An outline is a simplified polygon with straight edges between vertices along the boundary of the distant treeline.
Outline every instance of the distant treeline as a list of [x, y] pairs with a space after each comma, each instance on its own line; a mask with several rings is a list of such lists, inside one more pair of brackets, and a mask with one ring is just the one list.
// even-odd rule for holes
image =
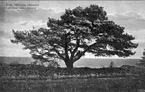
[[1, 64], [0, 67], [0, 77], [18, 78], [37, 78], [42, 77], [40, 78], [45, 77], [57, 78], [72, 77], [100, 77], [105, 76], [103, 77], [110, 76], [125, 76], [132, 73], [132, 71], [134, 71], [135, 66], [124, 65], [120, 67], [111, 67], [97, 68], [93, 68], [85, 67], [75, 68], [71, 70], [71, 72], [66, 68], [56, 67], [58, 68], [51, 67], [47, 67], [39, 65], [27, 64]]

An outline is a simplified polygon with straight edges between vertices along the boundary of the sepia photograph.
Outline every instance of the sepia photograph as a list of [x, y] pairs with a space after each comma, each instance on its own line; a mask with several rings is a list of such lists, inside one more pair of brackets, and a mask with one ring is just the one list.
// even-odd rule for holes
[[0, 92], [145, 92], [145, 1], [143, 0], [96, 0], [53, 0], [8, 0], [0, 0]]

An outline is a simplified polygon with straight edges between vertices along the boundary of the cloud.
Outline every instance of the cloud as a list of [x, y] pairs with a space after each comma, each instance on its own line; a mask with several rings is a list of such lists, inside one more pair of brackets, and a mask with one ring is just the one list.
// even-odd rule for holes
[[8, 31], [9, 30], [5, 30], [5, 31], [0, 29], [0, 40], [4, 39], [2, 38], [7, 38], [8, 39], [13, 38], [13, 35], [12, 30]]
[[0, 30], [0, 37], [3, 37], [4, 35], [4, 31], [2, 30]]
[[24, 50], [21, 48], [25, 47], [19, 44], [15, 44], [11, 43], [10, 39], [6, 38], [2, 37], [4, 38], [0, 38], [0, 56], [30, 56], [29, 51], [30, 50]]
[[1, 11], [0, 16], [1, 23], [2, 22], [10, 22], [8, 23], [12, 22], [11, 23], [20, 21], [24, 21], [37, 20], [46, 20], [49, 18], [47, 17], [59, 18], [62, 13], [56, 13], [51, 9], [47, 9], [39, 8], [35, 10], [31, 9], [21, 9], [17, 10], [11, 9], [6, 9], [2, 7], [0, 7], [0, 13]]
[[19, 45], [11, 43], [10, 39], [11, 40], [12, 39], [6, 38], [4, 38], [4, 37], [0, 39], [1, 43], [0, 44], [0, 48], [12, 48], [16, 49], [24, 47], [21, 45]]
[[21, 21], [20, 25], [24, 26], [28, 24], [28, 22], [26, 21], [22, 22]]
[[[47, 27], [47, 21], [39, 20], [33, 20], [31, 21], [23, 21], [15, 23], [14, 22], [13, 29], [16, 30], [22, 30], [20, 31], [27, 30], [31, 30], [33, 28], [38, 29], [42, 27], [45, 28]], [[19, 25], [19, 29], [18, 27]]]
[[141, 42], [140, 44], [139, 42], [139, 47], [141, 47], [145, 49], [145, 42]]
[[145, 23], [145, 19], [143, 18], [144, 17], [139, 14], [135, 12], [125, 12], [127, 13], [123, 13], [112, 15], [108, 15], [109, 20], [113, 20], [114, 21], [118, 24], [125, 27], [127, 30], [137, 31], [140, 30], [145, 29], [145, 25], [144, 27]]
[[34, 28], [32, 27], [38, 28], [42, 27], [46, 27], [47, 24], [46, 24], [48, 17], [59, 18], [60, 15], [62, 15], [62, 13], [56, 13], [51, 9], [47, 9], [39, 8], [35, 10], [29, 9], [13, 10], [15, 9], [5, 9], [4, 7], [0, 7], [0, 34], [1, 32], [0, 37], [2, 37], [11, 38], [13, 36], [12, 33], [12, 29], [21, 30], [28, 30]]
[[[32, 55], [29, 54], [29, 50], [24, 50], [17, 48], [18, 49], [11, 48], [0, 48], [0, 50], [2, 49], [2, 51], [0, 52], [0, 56], [4, 56], [17, 57], [30, 57]], [[13, 53], [13, 54], [12, 55], [12, 53]]]
[[4, 7], [0, 7], [0, 22], [4, 22], [5, 19], [4, 15], [5, 17], [5, 11]]

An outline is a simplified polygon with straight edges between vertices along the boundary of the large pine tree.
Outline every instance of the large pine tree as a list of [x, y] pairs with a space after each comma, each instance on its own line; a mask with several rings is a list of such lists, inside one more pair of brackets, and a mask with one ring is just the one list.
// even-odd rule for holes
[[50, 17], [47, 23], [48, 29], [43, 28], [37, 29], [39, 30], [21, 31], [13, 31], [15, 39], [10, 41], [14, 43], [20, 43], [25, 46], [25, 49], [29, 49], [31, 54], [34, 59], [39, 60], [42, 62], [47, 62], [53, 60], [54, 58], [58, 58], [64, 61], [67, 67], [71, 69], [72, 68], [74, 63], [87, 53], [91, 53], [96, 56], [109, 56], [116, 55], [120, 57], [126, 57], [134, 54], [135, 53], [130, 50], [137, 47], [137, 44], [136, 44], [131, 41], [135, 39], [132, 35], [125, 33], [124, 32], [124, 27], [122, 27], [116, 24], [112, 21], [108, 20], [107, 15], [107, 14], [103, 9], [103, 7], [99, 7], [98, 5], [90, 5], [89, 7], [83, 8], [79, 6], [74, 9], [66, 9], [64, 14], [61, 16], [59, 20], [51, 18]]

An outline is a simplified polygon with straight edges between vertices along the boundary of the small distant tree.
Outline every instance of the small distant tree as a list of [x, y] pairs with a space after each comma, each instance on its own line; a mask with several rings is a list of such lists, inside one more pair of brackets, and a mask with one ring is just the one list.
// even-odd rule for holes
[[111, 61], [109, 67], [110, 68], [114, 68], [115, 66], [113, 61]]
[[63, 60], [68, 68], [71, 69], [73, 68], [73, 64], [77, 61], [87, 53], [90, 53], [96, 56], [109, 56], [116, 55], [120, 57], [125, 57], [136, 54], [134, 53], [136, 52], [132, 52], [132, 49], [137, 47], [137, 44], [132, 42], [135, 38], [131, 35], [124, 33], [124, 27], [120, 27], [122, 26], [116, 24], [112, 21], [108, 20], [107, 13], [103, 9], [103, 7], [99, 7], [98, 5], [91, 5], [88, 7], [83, 8], [79, 6], [74, 9], [66, 9], [64, 14], [61, 16], [59, 20], [57, 19], [49, 18], [48, 22], [47, 23], [48, 29], [42, 28], [41, 28], [37, 30], [34, 29], [29, 31], [14, 31], [13, 29], [13, 32], [15, 39], [10, 41], [14, 43], [20, 43], [25, 46], [25, 49], [29, 49], [33, 59], [38, 59], [43, 62], [49, 62], [53, 58], [57, 58]]
[[140, 66], [145, 67], [145, 48], [144, 50], [142, 58], [141, 56], [142, 59], [136, 63], [138, 64], [136, 65]]
[[140, 70], [136, 70], [141, 76], [143, 78], [140, 78], [144, 80], [141, 80], [145, 82], [145, 50], [144, 48], [143, 56], [140, 58], [142, 58], [139, 62], [138, 60], [136, 64], [141, 67], [138, 69]]

